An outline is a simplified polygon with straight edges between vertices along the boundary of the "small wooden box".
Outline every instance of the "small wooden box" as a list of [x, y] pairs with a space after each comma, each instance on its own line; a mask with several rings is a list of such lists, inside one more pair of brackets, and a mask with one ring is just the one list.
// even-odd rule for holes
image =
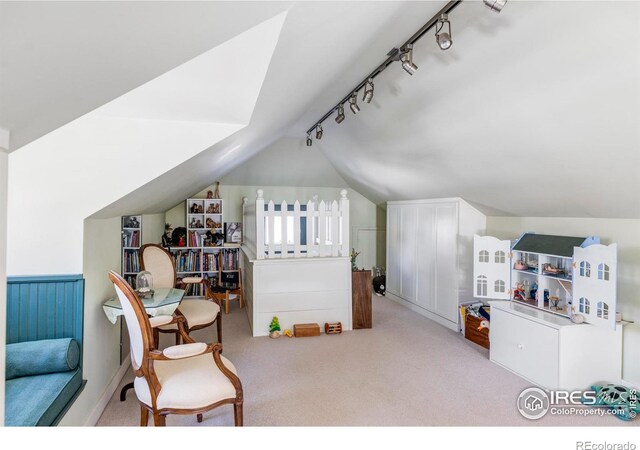
[[478, 329], [482, 320], [482, 319], [472, 315], [467, 315], [465, 322], [465, 338], [471, 341], [488, 349], [490, 348], [489, 337], [489, 328], [483, 328], [479, 330]]
[[297, 337], [320, 336], [320, 326], [316, 323], [309, 323], [305, 324], [294, 324], [294, 336]]
[[325, 334], [338, 334], [342, 333], [342, 327], [341, 322], [336, 322], [338, 323], [325, 323]]

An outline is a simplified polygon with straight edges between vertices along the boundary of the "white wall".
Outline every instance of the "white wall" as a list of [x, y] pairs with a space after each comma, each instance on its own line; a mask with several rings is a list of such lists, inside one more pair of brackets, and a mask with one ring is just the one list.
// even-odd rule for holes
[[88, 381], [83, 391], [62, 420], [60, 425], [82, 426], [94, 412], [99, 400], [120, 366], [119, 346], [120, 336], [120, 326], [109, 322], [102, 308], [103, 302], [115, 295], [114, 287], [107, 276], [109, 270], [120, 271], [120, 251], [121, 247], [120, 228], [120, 217], [108, 219], [87, 219], [84, 224], [84, 262], [82, 270], [85, 281], [83, 356], [83, 376]]
[[638, 386], [640, 385], [640, 359], [638, 355], [640, 351], [640, 233], [640, 219], [562, 218], [523, 217], [487, 217], [487, 234], [503, 239], [512, 239], [527, 231], [544, 234], [576, 236], [599, 236], [603, 244], [618, 243], [618, 263], [617, 308], [625, 320], [631, 320], [636, 322], [624, 327], [623, 342], [623, 380]]
[[4, 426], [4, 419], [5, 358], [6, 328], [6, 247], [7, 199], [8, 156], [0, 144], [0, 426]]
[[[242, 198], [246, 197], [251, 201], [255, 201], [257, 189], [263, 189], [265, 201], [273, 200], [278, 203], [283, 201], [292, 202], [298, 200], [305, 203], [317, 194], [320, 200], [339, 200], [341, 188], [316, 187], [252, 186], [220, 185], [220, 192], [223, 203], [224, 222], [242, 221]], [[385, 228], [386, 220], [385, 211], [352, 189], [347, 189], [350, 209], [350, 241], [352, 248], [354, 244], [354, 231], [358, 228]], [[166, 212], [166, 221], [171, 224], [173, 228], [184, 226], [186, 222], [185, 201]], [[378, 248], [374, 252], [377, 256], [376, 265], [384, 266], [385, 244], [384, 233], [380, 233], [383, 237], [376, 243]], [[208, 190], [215, 190], [215, 184], [193, 195], [193, 198], [205, 198]], [[357, 258], [358, 265], [363, 265]]]
[[[10, 170], [8, 232], [8, 273], [16, 275], [81, 273], [82, 269], [84, 219], [90, 216], [171, 170], [246, 126], [249, 122], [286, 14], [283, 13], [180, 65], [10, 154]], [[231, 59], [251, 61], [251, 71], [241, 64], [228, 64]], [[148, 208], [150, 203], [138, 198], [141, 207]], [[163, 197], [161, 192], [154, 192], [154, 197]]]
[[[113, 378], [120, 373], [120, 322], [111, 325], [102, 308], [102, 303], [116, 294], [107, 274], [109, 270], [121, 271], [121, 217], [106, 219], [86, 219], [84, 225], [84, 232], [83, 273], [85, 281], [84, 328], [84, 346], [83, 373], [87, 383], [84, 390], [62, 420], [61, 425], [73, 426], [94, 425], [93, 421], [98, 419], [106, 403], [112, 394], [106, 389], [120, 381]], [[142, 215], [142, 243], [159, 243], [164, 229], [164, 214]]]

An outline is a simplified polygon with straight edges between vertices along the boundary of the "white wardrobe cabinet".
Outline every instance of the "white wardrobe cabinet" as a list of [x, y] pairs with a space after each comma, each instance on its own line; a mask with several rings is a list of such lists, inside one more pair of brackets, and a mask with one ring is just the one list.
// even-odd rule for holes
[[454, 330], [459, 331], [458, 316], [459, 304], [473, 300], [472, 284], [473, 276], [473, 234], [484, 232], [486, 224], [486, 217], [462, 199], [458, 198], [421, 200], [388, 202], [387, 207], [387, 296], [436, 321]]

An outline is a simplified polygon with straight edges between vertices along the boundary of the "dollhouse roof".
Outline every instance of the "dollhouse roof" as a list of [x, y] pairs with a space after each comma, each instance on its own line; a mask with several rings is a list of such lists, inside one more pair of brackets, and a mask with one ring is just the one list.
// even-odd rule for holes
[[566, 257], [572, 257], [574, 252], [572, 248], [582, 246], [588, 238], [582, 237], [561, 236], [551, 235], [546, 235], [530, 233], [524, 233], [513, 247], [513, 250], [557, 256]]

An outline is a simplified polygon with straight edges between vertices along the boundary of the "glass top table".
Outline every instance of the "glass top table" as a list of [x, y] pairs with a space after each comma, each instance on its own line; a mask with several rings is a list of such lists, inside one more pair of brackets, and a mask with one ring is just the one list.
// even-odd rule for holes
[[[147, 313], [152, 316], [163, 315], [172, 315], [179, 305], [185, 294], [185, 290], [173, 288], [156, 288], [152, 297], [141, 299]], [[123, 315], [123, 312], [119, 297], [116, 296], [106, 301], [103, 305], [103, 309], [108, 319], [115, 325], [118, 316]]]

